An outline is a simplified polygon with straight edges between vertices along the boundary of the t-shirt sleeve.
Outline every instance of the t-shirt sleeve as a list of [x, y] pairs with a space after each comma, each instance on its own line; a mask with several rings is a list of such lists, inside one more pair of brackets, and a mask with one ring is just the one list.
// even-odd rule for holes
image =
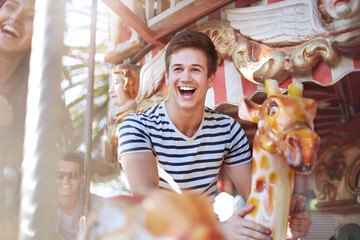
[[118, 129], [118, 160], [120, 160], [123, 155], [131, 153], [144, 152], [152, 152], [152, 146], [149, 134], [146, 127], [138, 116], [134, 114], [129, 114], [121, 123]]
[[243, 129], [239, 123], [233, 119], [231, 120], [233, 121], [230, 127], [230, 135], [229, 133], [230, 141], [230, 147], [228, 152], [225, 156], [224, 159], [224, 163], [228, 166], [236, 166], [245, 163], [249, 162], [252, 160], [251, 151], [247, 138]]

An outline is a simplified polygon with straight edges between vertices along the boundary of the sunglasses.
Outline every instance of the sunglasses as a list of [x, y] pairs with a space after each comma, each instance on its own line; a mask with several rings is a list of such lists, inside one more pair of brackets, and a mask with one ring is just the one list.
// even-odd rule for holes
[[78, 178], [80, 174], [78, 171], [73, 171], [69, 172], [57, 172], [57, 179], [63, 179], [65, 176], [66, 174], [68, 178], [73, 180]]

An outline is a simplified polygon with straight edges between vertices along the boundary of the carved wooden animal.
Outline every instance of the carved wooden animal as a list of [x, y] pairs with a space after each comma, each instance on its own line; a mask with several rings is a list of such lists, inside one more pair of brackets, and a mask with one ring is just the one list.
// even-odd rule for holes
[[85, 229], [80, 233], [79, 240], [165, 240], [225, 240], [222, 235], [218, 225], [218, 222], [212, 208], [210, 201], [204, 196], [186, 193], [178, 194], [174, 193], [157, 191], [143, 199], [127, 197], [122, 197], [115, 199], [106, 199], [99, 202], [95, 210], [90, 216]]
[[295, 172], [300, 173], [308, 172], [313, 169], [315, 158], [320, 142], [318, 135], [314, 131], [314, 121], [317, 105], [315, 101], [311, 99], [302, 98], [302, 84], [297, 83], [293, 83], [289, 86], [288, 95], [282, 95], [275, 80], [265, 80], [267, 95], [267, 99], [260, 105], [254, 103], [247, 99], [242, 99], [239, 108], [239, 117], [244, 120], [248, 120], [258, 124], [258, 129], [255, 135], [253, 145], [252, 184], [248, 204], [255, 204], [255, 209], [245, 217], [271, 229], [272, 233], [272, 238], [276, 240], [285, 240], [291, 199], [293, 193], [294, 179]]

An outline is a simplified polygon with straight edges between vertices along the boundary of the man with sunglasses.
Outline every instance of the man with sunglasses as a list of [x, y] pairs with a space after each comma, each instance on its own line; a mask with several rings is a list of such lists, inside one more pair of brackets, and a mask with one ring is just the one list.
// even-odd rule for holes
[[[71, 151], [62, 153], [58, 165], [58, 169], [56, 175], [57, 180], [56, 187], [56, 200], [57, 206], [55, 228], [61, 237], [66, 240], [71, 240], [76, 239], [79, 229], [79, 220], [83, 213], [84, 205], [84, 200], [82, 184], [84, 179], [84, 159], [82, 154], [78, 152], [72, 152]], [[90, 194], [90, 203], [94, 202], [96, 195]]]

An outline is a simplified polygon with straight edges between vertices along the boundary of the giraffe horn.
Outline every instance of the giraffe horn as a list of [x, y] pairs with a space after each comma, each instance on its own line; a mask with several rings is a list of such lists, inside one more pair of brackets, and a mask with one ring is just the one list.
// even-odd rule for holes
[[303, 84], [298, 82], [293, 82], [295, 83], [291, 83], [288, 88], [288, 95], [291, 96], [298, 96], [302, 97], [303, 95]]
[[277, 81], [272, 79], [266, 79], [265, 82], [265, 86], [268, 97], [269, 96], [281, 94], [281, 91], [279, 90], [279, 86]]

